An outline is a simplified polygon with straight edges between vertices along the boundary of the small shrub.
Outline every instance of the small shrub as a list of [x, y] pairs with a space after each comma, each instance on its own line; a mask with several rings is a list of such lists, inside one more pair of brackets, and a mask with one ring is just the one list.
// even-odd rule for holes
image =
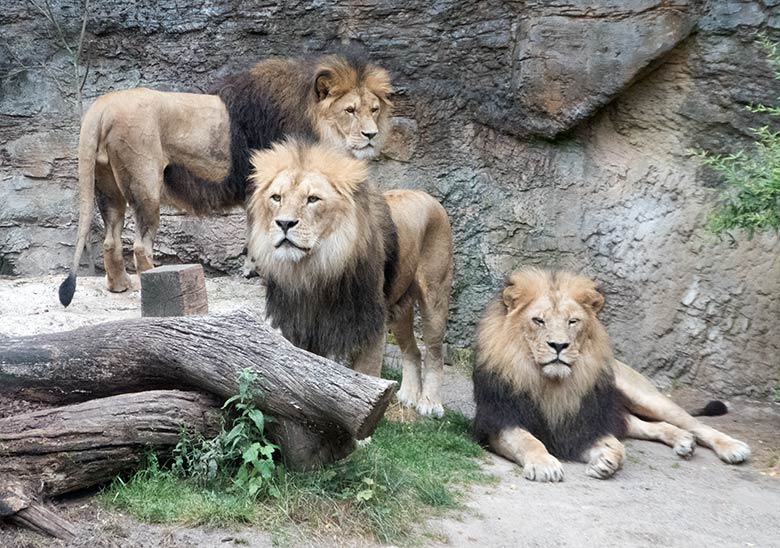
[[228, 488], [236, 485], [235, 477], [225, 481], [224, 441], [180, 446], [172, 467], [165, 468], [152, 456], [143, 468], [126, 480], [117, 479], [101, 496], [106, 505], [127, 510], [138, 518], [147, 521], [218, 525], [249, 523], [274, 531], [277, 537], [292, 531], [304, 531], [306, 535], [372, 536], [384, 542], [414, 542], [425, 532], [419, 523], [433, 512], [459, 506], [463, 486], [471, 483], [492, 481], [492, 477], [481, 470], [480, 462], [485, 452], [470, 437], [470, 420], [459, 414], [447, 412], [441, 420], [423, 419], [417, 422], [394, 422], [383, 419], [368, 444], [344, 459], [321, 469], [297, 472], [284, 470], [278, 466], [267, 481], [253, 496], [247, 488]]
[[266, 419], [261, 411], [253, 405], [257, 394], [251, 387], [257, 378], [246, 369], [240, 373], [238, 393], [227, 400], [223, 406], [230, 420], [230, 429], [225, 428], [225, 418], [221, 431], [215, 438], [209, 439], [201, 437], [193, 439], [183, 433], [182, 438], [173, 451], [172, 471], [181, 478], [190, 479], [204, 485], [220, 481], [231, 481], [237, 488], [246, 490], [250, 496], [266, 493], [277, 498], [280, 494], [274, 483], [275, 471], [274, 452], [279, 448], [267, 440], [264, 434]]
[[[746, 229], [751, 237], [755, 231], [767, 228], [780, 229], [780, 132], [773, 131], [767, 126], [751, 129], [755, 137], [755, 149], [750, 151], [742, 150], [730, 155], [711, 154], [705, 151], [697, 151], [694, 155], [724, 177], [726, 187], [719, 197], [719, 207], [710, 218], [710, 228], [718, 234], [732, 229]], [[780, 81], [780, 44], [769, 41], [766, 37], [760, 37], [759, 42], [763, 47], [773, 68], [773, 76]], [[780, 107], [759, 104], [746, 107], [750, 112], [763, 113], [773, 116], [780, 116]]]

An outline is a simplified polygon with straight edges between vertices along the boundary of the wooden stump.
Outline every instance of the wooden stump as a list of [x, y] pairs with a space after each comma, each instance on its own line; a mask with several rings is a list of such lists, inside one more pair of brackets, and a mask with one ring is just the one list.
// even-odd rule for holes
[[142, 290], [142, 316], [156, 317], [198, 315], [208, 314], [208, 306], [204, 275], [202, 266], [198, 264], [188, 264], [184, 265], [169, 265], [157, 267], [146, 271], [140, 275]]

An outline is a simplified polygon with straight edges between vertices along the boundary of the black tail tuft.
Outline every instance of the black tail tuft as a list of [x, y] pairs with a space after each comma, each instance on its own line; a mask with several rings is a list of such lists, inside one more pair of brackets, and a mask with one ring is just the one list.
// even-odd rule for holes
[[68, 276], [62, 283], [59, 288], [59, 299], [62, 304], [66, 307], [70, 304], [73, 298], [75, 292], [76, 286], [76, 274], [72, 271]]
[[703, 408], [693, 412], [692, 415], [697, 416], [719, 416], [724, 415], [728, 413], [728, 409], [727, 405], [723, 402], [718, 400], [712, 400], [706, 404]]

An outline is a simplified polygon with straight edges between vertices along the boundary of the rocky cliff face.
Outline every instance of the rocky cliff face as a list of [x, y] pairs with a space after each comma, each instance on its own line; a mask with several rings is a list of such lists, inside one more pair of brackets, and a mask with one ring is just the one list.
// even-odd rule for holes
[[[703, 228], [719, 181], [689, 156], [692, 148], [728, 152], [748, 142], [750, 128], [771, 122], [742, 108], [753, 101], [776, 102], [780, 89], [753, 38], [756, 30], [780, 40], [780, 1], [609, 0], [547, 2], [474, 0], [331, 2], [168, 2], [148, 6], [105, 0], [91, 7], [84, 50], [90, 66], [84, 89], [86, 103], [106, 91], [136, 86], [185, 91], [201, 91], [222, 75], [245, 68], [263, 56], [329, 52], [352, 41], [392, 72], [398, 91], [394, 139], [374, 171], [384, 187], [422, 187], [444, 202], [455, 230], [456, 272], [449, 338], [455, 344], [468, 345], [478, 316], [506, 273], [521, 265], [568, 267], [588, 273], [600, 281], [608, 300], [604, 317], [619, 356], [660, 381], [692, 383], [726, 395], [777, 396], [779, 390], [780, 244], [775, 233], [719, 239]], [[78, 133], [68, 55], [58, 43], [50, 22], [24, 2], [0, 0], [0, 274], [22, 275], [64, 270], [71, 260], [76, 221], [76, 153]], [[155, 252], [162, 261], [200, 261], [213, 272], [237, 272], [243, 241], [243, 217], [240, 213], [202, 220], [166, 212]], [[70, 41], [78, 35], [81, 7], [77, 1], [55, 0], [53, 14]]]

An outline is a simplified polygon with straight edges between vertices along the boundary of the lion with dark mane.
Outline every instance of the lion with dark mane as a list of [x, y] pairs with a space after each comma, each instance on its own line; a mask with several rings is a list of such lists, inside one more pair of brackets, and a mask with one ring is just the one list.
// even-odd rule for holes
[[67, 307], [75, 291], [76, 274], [89, 231], [95, 199], [105, 224], [104, 259], [108, 290], [120, 293], [131, 286], [123, 261], [121, 235], [127, 203], [135, 210], [136, 231], [133, 249], [136, 269], [139, 273], [152, 267], [152, 247], [159, 225], [160, 204], [168, 204], [190, 213], [207, 214], [245, 205], [250, 150], [263, 149], [290, 135], [323, 141], [358, 158], [372, 158], [377, 154], [389, 132], [391, 82], [387, 71], [357, 57], [332, 55], [316, 59], [272, 58], [259, 63], [249, 70], [223, 79], [209, 94], [161, 92], [143, 88], [113, 92], [99, 97], [83, 117], [79, 147], [79, 229], [71, 272], [60, 288], [60, 301]]
[[[380, 376], [387, 321], [404, 355], [403, 378], [398, 397], [405, 405], [415, 407], [421, 414], [439, 416], [443, 413], [440, 391], [443, 372], [442, 346], [446, 325], [452, 276], [452, 242], [450, 225], [445, 210], [433, 197], [421, 191], [397, 190], [382, 194], [368, 178], [367, 164], [327, 146], [288, 141], [253, 155], [252, 194], [248, 202], [248, 260], [267, 283], [266, 311], [272, 322], [292, 344], [321, 355], [352, 362], [353, 368], [364, 373]], [[413, 331], [414, 304], [419, 306], [425, 349], [424, 360], [416, 344]]]
[[[692, 455], [697, 442], [714, 450], [725, 463], [740, 463], [751, 455], [747, 445], [703, 424], [660, 393], [640, 374], [614, 359], [606, 331], [597, 316], [605, 302], [592, 280], [568, 273], [526, 269], [511, 275], [500, 297], [490, 304], [478, 328], [477, 361], [473, 376], [476, 411], [474, 430], [479, 441], [488, 445], [497, 453], [521, 465], [526, 479], [541, 481], [562, 481], [563, 469], [558, 458], [588, 462], [587, 475], [602, 479], [610, 477], [623, 465], [626, 450], [618, 438], [627, 437], [660, 441], [672, 447], [679, 456], [687, 458]], [[705, 409], [715, 409], [714, 414], [719, 414], [718, 406], [708, 405]]]

